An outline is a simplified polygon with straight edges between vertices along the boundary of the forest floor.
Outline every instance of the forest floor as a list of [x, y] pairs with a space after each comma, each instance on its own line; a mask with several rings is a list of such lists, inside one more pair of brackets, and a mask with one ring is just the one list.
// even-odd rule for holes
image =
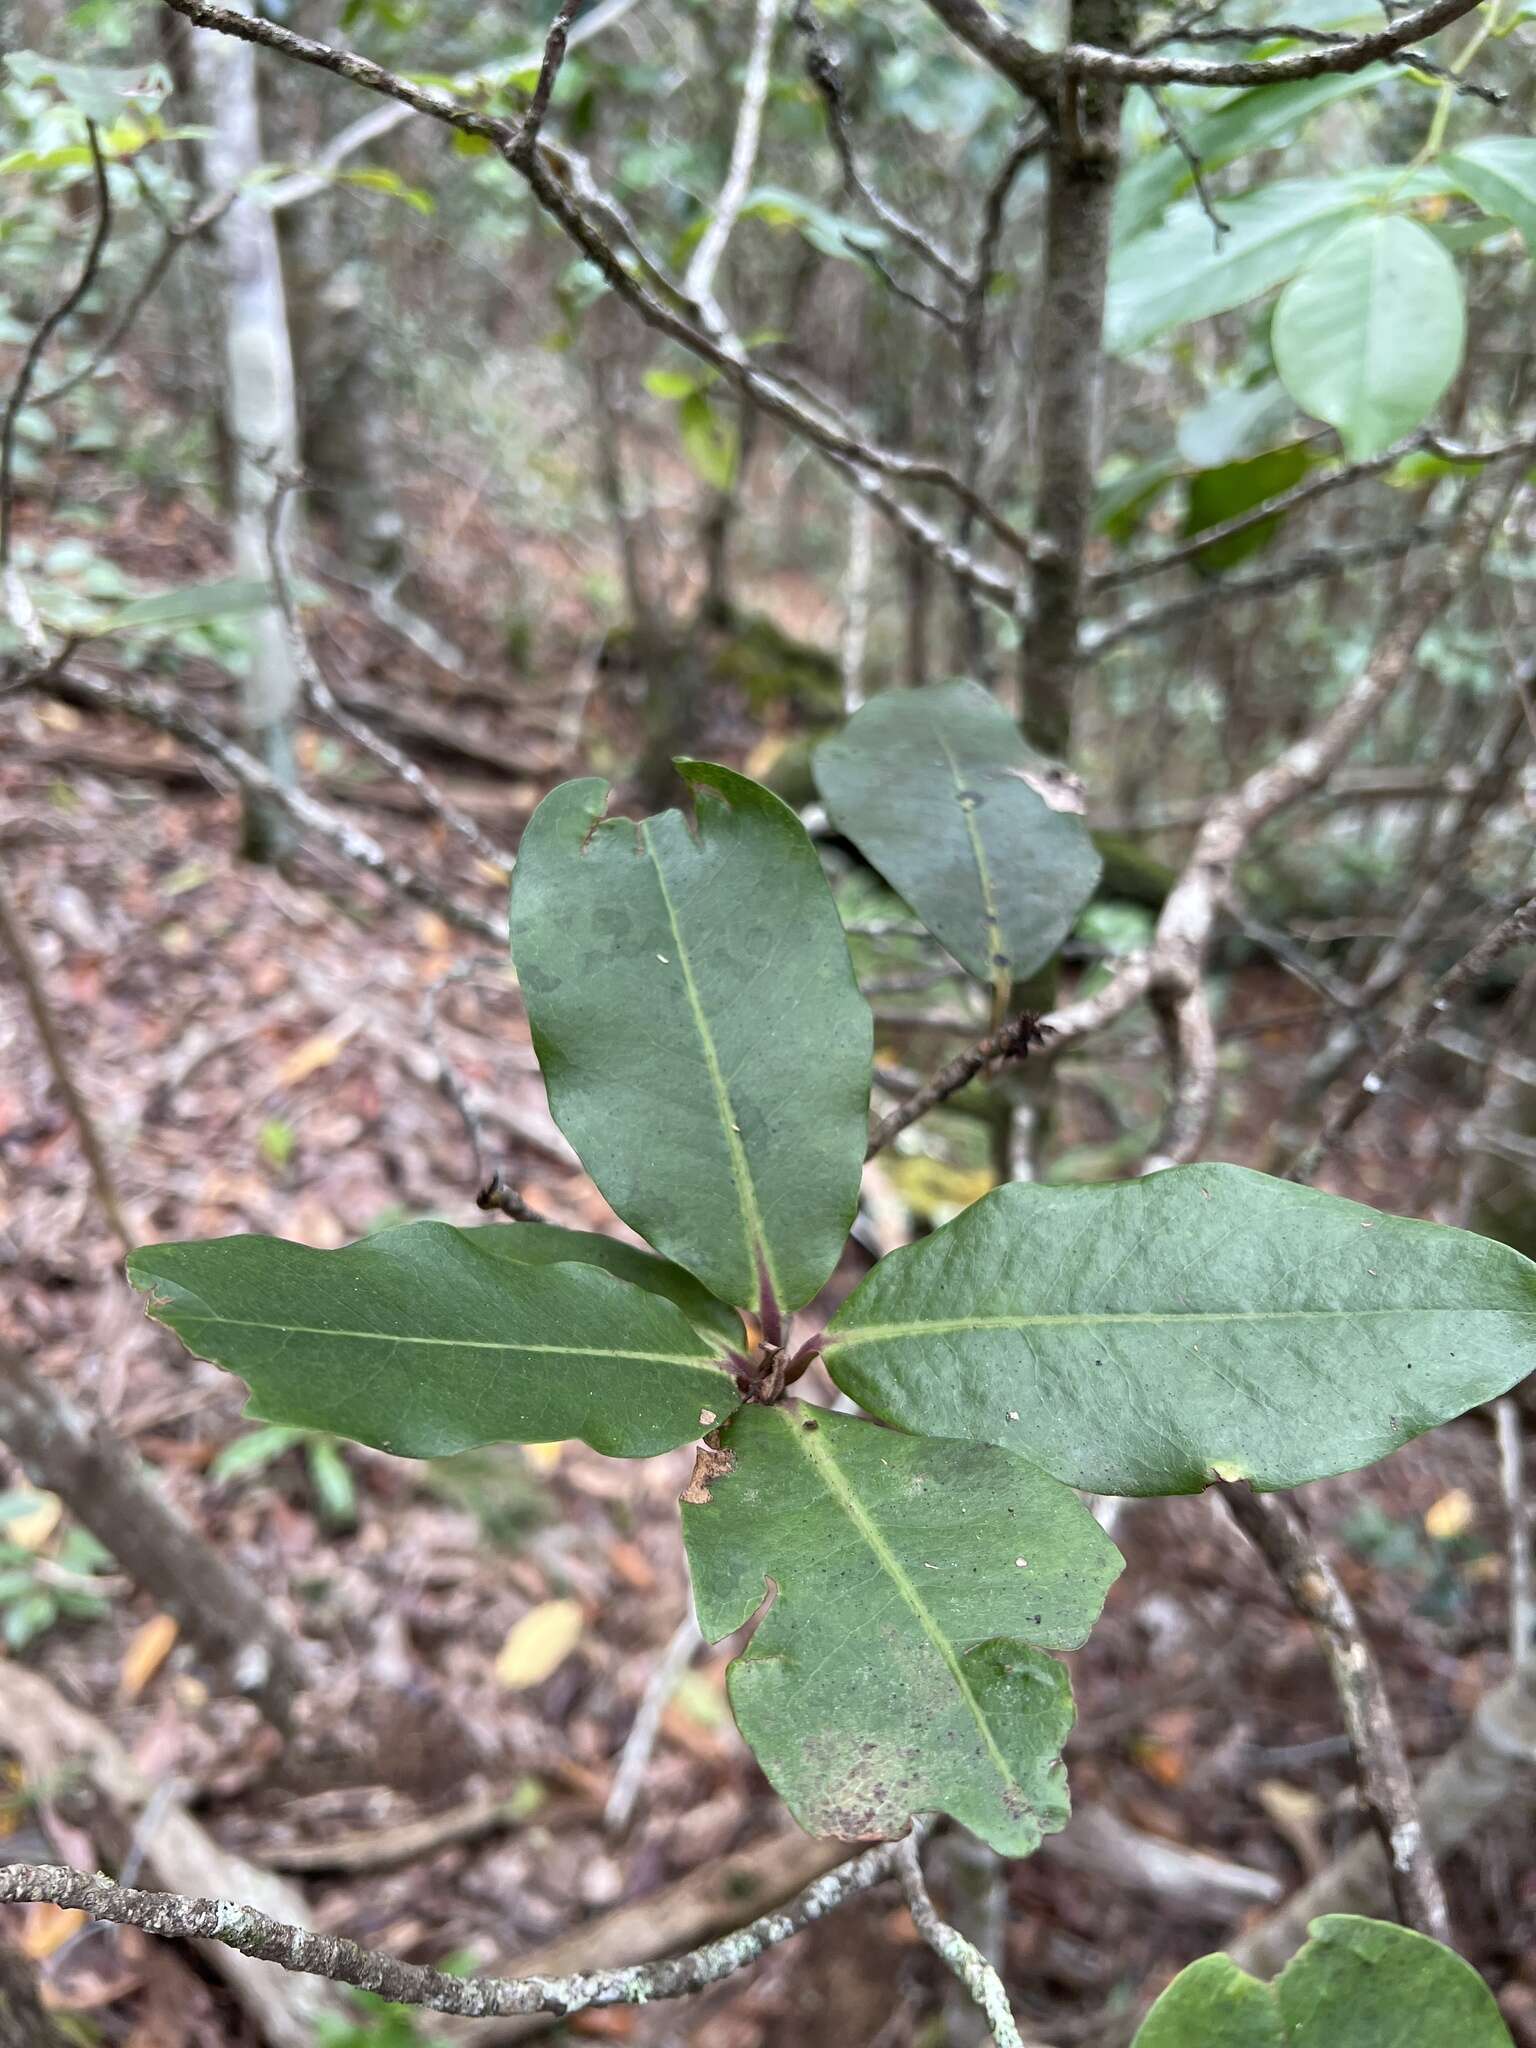
[[[211, 1690], [144, 1596], [109, 1573], [103, 1618], [62, 1621], [14, 1653], [109, 1723], [151, 1780], [174, 1786], [221, 1844], [276, 1867], [369, 1855], [399, 1824], [491, 1793], [512, 1800], [497, 1828], [396, 1867], [311, 1869], [303, 1878], [318, 1925], [424, 1961], [466, 1953], [497, 1965], [790, 1825], [732, 1728], [722, 1689], [729, 1645], [701, 1653], [670, 1699], [632, 1825], [610, 1834], [602, 1807], [641, 1697], [687, 1606], [674, 1503], [690, 1454], [618, 1465], [569, 1444], [420, 1465], [345, 1446], [353, 1508], [315, 1484], [303, 1445], [221, 1480], [209, 1468], [246, 1431], [238, 1383], [184, 1355], [125, 1286], [72, 1129], [14, 986], [0, 985], [0, 1334], [134, 1442], [165, 1490], [312, 1646], [330, 1739], [325, 1755], [281, 1747], [248, 1706]], [[234, 800], [169, 744], [38, 699], [10, 704], [0, 767], [0, 849], [135, 1229], [146, 1240], [264, 1230], [327, 1247], [408, 1215], [472, 1222], [479, 1172], [496, 1165], [558, 1222], [619, 1229], [552, 1125], [509, 971], [432, 912], [404, 907], [322, 854], [285, 876], [236, 861]], [[1089, 1646], [1070, 1659], [1080, 1718], [1068, 1750], [1075, 1805], [1294, 1884], [1361, 1828], [1334, 1699], [1316, 1649], [1210, 1498], [1128, 1505], [1116, 1528], [1129, 1565]], [[1470, 1421], [1410, 1447], [1371, 1472], [1305, 1490], [1385, 1665], [1411, 1755], [1437, 1754], [1505, 1664], [1502, 1533], [1492, 1437]], [[588, 2013], [574, 2032], [707, 2048], [926, 2042], [939, 1980], [903, 1909], [876, 1893], [687, 2007]], [[1235, 1931], [1238, 1912], [1140, 1891], [1130, 1873], [1049, 1851], [1010, 1870], [1007, 1973], [1022, 2018], [1051, 2043], [1092, 2042], [1177, 1967]], [[141, 2048], [244, 2048], [256, 2038], [201, 1960], [110, 1929], [87, 1940], [39, 1907], [22, 1924], [57, 1999], [103, 2042]], [[1458, 1933], [1497, 1988], [1522, 2048], [1536, 2048], [1536, 1876], [1495, 1829], [1449, 1869]], [[510, 841], [543, 786], [586, 765], [566, 725], [569, 697], [515, 693], [458, 717], [502, 763], [479, 771], [491, 832]], [[350, 812], [494, 913], [501, 889], [429, 820], [376, 806]], [[1252, 1160], [1285, 1089], [1286, 1025], [1256, 1046], [1221, 1153]], [[576, 1604], [570, 1651], [539, 1684], [503, 1652], [516, 1625], [555, 1602]], [[0, 1778], [0, 1855], [40, 1854], [38, 1790]], [[334, 647], [352, 675], [400, 678], [399, 652], [349, 616]], [[1389, 1154], [1360, 1150], [1351, 1192], [1402, 1201], [1402, 1125]], [[1296, 1010], [1295, 987], [1254, 968], [1228, 995], [1255, 1016]], [[479, 1160], [439, 1077], [445, 1060], [482, 1110], [487, 1158]], [[353, 769], [331, 739], [312, 734], [305, 764], [336, 793]], [[75, 1862], [95, 1855], [89, 1814], [68, 1821]], [[56, 1557], [63, 1527], [33, 1533], [41, 1557]]]

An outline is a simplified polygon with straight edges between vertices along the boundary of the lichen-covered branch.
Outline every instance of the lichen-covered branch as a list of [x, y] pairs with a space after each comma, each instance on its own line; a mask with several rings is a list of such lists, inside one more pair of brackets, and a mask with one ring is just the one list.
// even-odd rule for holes
[[1329, 1666], [1354, 1754], [1362, 1796], [1386, 1851], [1398, 1913], [1406, 1926], [1443, 1943], [1451, 1941], [1449, 1914], [1443, 1889], [1425, 1833], [1413, 1781], [1381, 1674], [1348, 1595], [1329, 1561], [1312, 1540], [1295, 1506], [1282, 1495], [1256, 1493], [1246, 1487], [1218, 1480], [1222, 1496], [1235, 1521], [1253, 1543], [1295, 1607], [1316, 1629]]
[[653, 1963], [554, 1977], [459, 1977], [363, 1948], [346, 1938], [312, 1932], [236, 1902], [131, 1889], [63, 1866], [20, 1864], [0, 1866], [0, 1903], [43, 1902], [164, 1938], [214, 1941], [256, 1960], [363, 1989], [391, 2002], [473, 2019], [546, 2013], [562, 2016], [600, 2006], [634, 2004], [689, 1995], [727, 1978], [846, 1902], [896, 1873], [900, 1844], [888, 1844], [862, 1853], [816, 1880], [785, 1906], [684, 1955]]
[[917, 1837], [909, 1837], [898, 1845], [897, 1869], [909, 1909], [920, 1936], [955, 1976], [984, 2016], [996, 2048], [1028, 2048], [1020, 2033], [1005, 1988], [995, 1968], [972, 1942], [942, 1919], [935, 1908], [922, 1874]]
[[949, 1061], [904, 1102], [878, 1122], [871, 1132], [865, 1159], [871, 1159], [891, 1144], [900, 1133], [960, 1090], [990, 1066], [1008, 1059], [1027, 1057], [1030, 1047], [1044, 1043], [1050, 1029], [1036, 1015], [1024, 1012]]

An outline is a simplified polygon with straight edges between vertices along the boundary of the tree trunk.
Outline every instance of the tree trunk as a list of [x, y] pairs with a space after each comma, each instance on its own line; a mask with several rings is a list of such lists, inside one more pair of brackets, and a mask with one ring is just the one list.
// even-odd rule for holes
[[[294, 372], [281, 267], [273, 217], [255, 193], [243, 193], [226, 210], [213, 234], [221, 281], [224, 422], [233, 454], [232, 532], [235, 574], [261, 581], [269, 574], [266, 525], [277, 473], [293, 471], [298, 449]], [[211, 130], [203, 145], [204, 172], [211, 193], [241, 186], [263, 163], [254, 47], [232, 37], [199, 31], [193, 39], [193, 57], [204, 114]], [[296, 778], [292, 733], [300, 696], [299, 679], [274, 606], [255, 615], [251, 625], [252, 653], [240, 696], [246, 743], [279, 782], [291, 786]], [[291, 850], [294, 832], [285, 812], [249, 794], [243, 800], [242, 851], [249, 859], [271, 863]]]

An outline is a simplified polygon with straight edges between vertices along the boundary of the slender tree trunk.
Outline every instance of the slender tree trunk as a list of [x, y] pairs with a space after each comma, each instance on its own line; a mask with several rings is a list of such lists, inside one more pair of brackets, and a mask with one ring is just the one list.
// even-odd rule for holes
[[[1033, 577], [1034, 617], [1024, 645], [1021, 681], [1021, 718], [1027, 739], [1050, 755], [1064, 759], [1070, 749], [1085, 573], [1098, 463], [1104, 379], [1102, 331], [1123, 92], [1117, 85], [1085, 82], [1063, 96], [1048, 153], [1042, 273], [1035, 345], [1037, 438], [1036, 534], [1046, 549]], [[1124, 49], [1134, 38], [1135, 9], [1127, 0], [1072, 0], [1067, 40]]]
[[[293, 469], [298, 449], [294, 369], [274, 218], [255, 194], [241, 194], [223, 215], [214, 236], [221, 280], [224, 419], [233, 454], [233, 550], [236, 575], [261, 581], [268, 575], [266, 524], [276, 471]], [[198, 31], [193, 42], [195, 72], [210, 133], [203, 144], [204, 171], [211, 191], [241, 186], [263, 163], [254, 46], [231, 37]], [[301, 687], [275, 606], [255, 615], [251, 624], [252, 656], [242, 687], [242, 717], [248, 745], [280, 783], [291, 786], [296, 779], [293, 734]], [[243, 800], [242, 852], [250, 859], [271, 863], [292, 847], [292, 827], [285, 813], [249, 794]]]

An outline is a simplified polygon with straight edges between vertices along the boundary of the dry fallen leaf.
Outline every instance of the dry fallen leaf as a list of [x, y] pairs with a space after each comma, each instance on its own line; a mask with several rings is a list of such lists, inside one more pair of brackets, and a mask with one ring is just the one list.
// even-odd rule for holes
[[178, 1624], [172, 1616], [163, 1612], [155, 1615], [134, 1632], [123, 1655], [119, 1673], [118, 1696], [121, 1701], [130, 1702], [138, 1698], [159, 1670], [176, 1642], [179, 1631]]
[[38, 1492], [34, 1498], [34, 1505], [25, 1512], [6, 1521], [4, 1525], [5, 1539], [29, 1551], [36, 1552], [42, 1549], [57, 1528], [63, 1512], [63, 1503], [57, 1495], [49, 1492]]
[[571, 1599], [548, 1601], [530, 1610], [511, 1628], [495, 1661], [495, 1675], [502, 1686], [510, 1690], [526, 1690], [542, 1683], [553, 1674], [578, 1645], [585, 1622], [580, 1604]]
[[1435, 1501], [1425, 1514], [1424, 1525], [1427, 1534], [1436, 1541], [1450, 1541], [1465, 1534], [1475, 1520], [1475, 1507], [1467, 1490], [1458, 1487], [1447, 1492]]
[[283, 1061], [275, 1076], [275, 1086], [280, 1089], [292, 1088], [333, 1062], [359, 1026], [354, 1019], [340, 1028], [311, 1036]]
[[86, 1925], [87, 1916], [83, 1911], [62, 1909], [43, 1903], [30, 1905], [26, 1911], [19, 1946], [32, 1961], [40, 1962], [55, 1954]]

